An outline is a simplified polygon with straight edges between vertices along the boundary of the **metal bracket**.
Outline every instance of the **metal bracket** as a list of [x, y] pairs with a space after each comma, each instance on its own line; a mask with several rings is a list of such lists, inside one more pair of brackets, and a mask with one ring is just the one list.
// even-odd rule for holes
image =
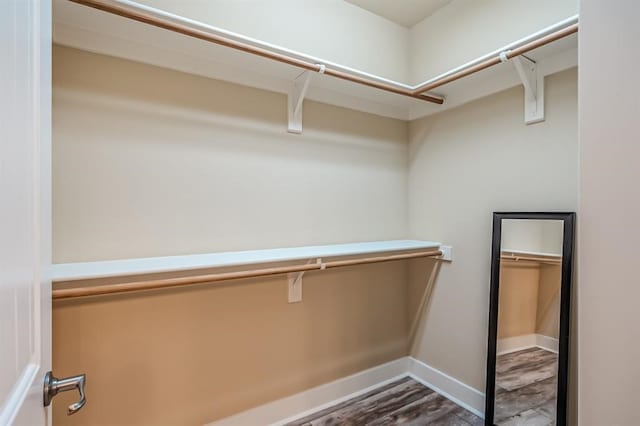
[[533, 124], [545, 120], [544, 111], [544, 76], [538, 70], [537, 64], [530, 59], [522, 56], [518, 56], [511, 59], [522, 82], [525, 94], [524, 99], [524, 118], [526, 124]]
[[287, 130], [289, 133], [302, 134], [302, 105], [313, 73], [309, 71], [303, 71], [295, 80], [291, 91], [288, 96], [288, 128]]
[[[296, 303], [302, 301], [302, 281], [305, 271], [288, 274], [288, 303]], [[318, 258], [316, 261], [317, 264], [322, 265], [322, 259]], [[309, 264], [314, 261], [310, 260], [306, 263]]]

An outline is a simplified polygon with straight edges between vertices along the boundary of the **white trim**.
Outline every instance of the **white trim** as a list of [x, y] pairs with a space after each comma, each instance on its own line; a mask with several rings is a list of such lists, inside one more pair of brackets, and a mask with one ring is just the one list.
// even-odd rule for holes
[[422, 362], [411, 357], [404, 357], [299, 393], [282, 399], [265, 404], [208, 424], [208, 426], [262, 426], [266, 424], [273, 426], [280, 426], [338, 404], [405, 377], [410, 377], [478, 416], [484, 419], [484, 394], [464, 383]]
[[20, 411], [27, 397], [29, 391], [40, 369], [39, 363], [32, 363], [31, 363], [26, 366], [9, 393], [8, 397], [0, 407], [0, 425], [11, 425]]
[[522, 350], [534, 347], [536, 346], [536, 334], [528, 334], [524, 335], [510, 337], [506, 338], [498, 339], [497, 344], [497, 355], [501, 355]]
[[551, 337], [539, 334], [536, 334], [536, 346], [549, 351], [556, 353], [558, 353], [559, 349], [559, 340]]
[[523, 335], [500, 339], [497, 341], [497, 355], [502, 355], [530, 348], [537, 347], [556, 353], [558, 352], [558, 347], [559, 343], [558, 339], [538, 334], [533, 333], [531, 334]]
[[407, 356], [393, 361], [389, 362], [335, 381], [321, 385], [285, 398], [256, 407], [226, 418], [210, 423], [209, 426], [263, 426], [267, 424], [274, 426], [281, 425], [363, 394], [380, 386], [394, 381], [406, 376], [408, 360]]
[[57, 264], [52, 265], [53, 281], [66, 281], [117, 276], [210, 268], [266, 263], [329, 257], [360, 255], [365, 254], [437, 248], [442, 244], [437, 242], [410, 240], [389, 240], [368, 242], [270, 249], [175, 256], [131, 259], [77, 263]]
[[423, 384], [443, 396], [478, 416], [484, 418], [485, 397], [484, 393], [458, 380], [435, 368], [430, 366], [415, 358], [409, 357], [409, 363], [408, 376]]

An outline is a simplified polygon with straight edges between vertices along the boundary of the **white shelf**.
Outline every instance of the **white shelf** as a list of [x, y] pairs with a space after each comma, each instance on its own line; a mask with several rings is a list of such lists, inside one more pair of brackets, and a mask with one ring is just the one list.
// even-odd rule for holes
[[[207, 77], [286, 94], [290, 92], [294, 79], [301, 73], [299, 68], [241, 52], [103, 12], [65, 0], [54, 0], [54, 42], [83, 50], [122, 58]], [[318, 74], [314, 74], [305, 98], [388, 117], [410, 120], [436, 113], [521, 84], [512, 64], [506, 63], [489, 68], [474, 75], [438, 88], [434, 93], [445, 97], [445, 104], [437, 105]], [[577, 66], [577, 38], [575, 34], [526, 54], [536, 62], [542, 75], [547, 75]], [[322, 58], [312, 58], [315, 63], [322, 63], [343, 71], [367, 76], [394, 86], [408, 88], [413, 85], [386, 79], [333, 63]], [[205, 25], [174, 15], [172, 20], [188, 27], [203, 28]], [[268, 45], [269, 50], [282, 52], [308, 59], [312, 57], [277, 46]], [[211, 31], [222, 34], [223, 30], [209, 26], [205, 26]], [[266, 46], [266, 44], [254, 39], [255, 45]]]
[[542, 252], [531, 251], [519, 250], [506, 249], [502, 249], [501, 252], [503, 254], [512, 255], [519, 256], [517, 255], [524, 256], [534, 256], [543, 257], [556, 258], [560, 258], [563, 256], [558, 253]]
[[374, 253], [407, 251], [424, 249], [439, 248], [441, 244], [437, 242], [412, 240], [391, 240], [381, 241], [327, 245], [269, 249], [176, 256], [144, 258], [77, 263], [56, 264], [52, 265], [52, 281], [68, 281], [130, 275], [224, 267], [320, 258], [370, 254]]

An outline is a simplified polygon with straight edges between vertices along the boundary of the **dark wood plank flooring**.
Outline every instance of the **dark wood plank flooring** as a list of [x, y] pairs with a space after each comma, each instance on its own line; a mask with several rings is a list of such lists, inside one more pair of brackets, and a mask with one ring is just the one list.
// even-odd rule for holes
[[522, 425], [541, 426], [555, 425], [557, 377], [557, 354], [540, 348], [530, 348], [523, 350], [498, 356], [496, 367], [496, 390], [494, 414], [495, 423], [500, 426]]
[[373, 426], [406, 425], [416, 426], [429, 425], [456, 426], [478, 426], [483, 425], [483, 420], [416, 381], [407, 377], [373, 390], [361, 396], [349, 400], [290, 423], [286, 426], [355, 426], [368, 425]]

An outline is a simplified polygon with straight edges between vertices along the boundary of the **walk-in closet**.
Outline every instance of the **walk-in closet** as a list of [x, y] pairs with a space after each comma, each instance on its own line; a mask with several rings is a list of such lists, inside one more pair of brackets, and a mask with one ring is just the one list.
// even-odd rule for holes
[[640, 208], [634, 189], [638, 149], [631, 132], [639, 112], [636, 81], [639, 4], [627, 0], [183, 0], [8, 0], [0, 9], [2, 88], [0, 127], [7, 138], [0, 151], [0, 195], [3, 199], [0, 315], [6, 347], [0, 351], [0, 425], [379, 425], [632, 425], [638, 422], [630, 379], [639, 347], [623, 333], [636, 318], [630, 256], [639, 238], [633, 224]]

